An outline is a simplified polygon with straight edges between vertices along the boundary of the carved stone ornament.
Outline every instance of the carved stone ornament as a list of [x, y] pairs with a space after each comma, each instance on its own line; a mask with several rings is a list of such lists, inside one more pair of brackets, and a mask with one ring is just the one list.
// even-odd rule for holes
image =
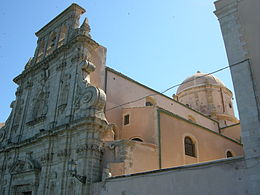
[[32, 171], [39, 171], [41, 170], [41, 166], [40, 165], [37, 161], [31, 159], [28, 159], [24, 160], [18, 160], [14, 162], [10, 169], [10, 173], [12, 174], [16, 174]]
[[90, 83], [90, 79], [89, 77], [90, 73], [95, 71], [96, 67], [94, 64], [87, 60], [83, 60], [80, 64], [81, 70], [82, 71], [82, 75], [83, 79], [82, 80], [86, 83]]
[[0, 129], [0, 142], [2, 142], [4, 138], [5, 134], [5, 133], [4, 129]]
[[54, 153], [45, 153], [47, 154], [43, 154], [40, 159], [43, 163], [45, 163], [49, 161], [52, 161], [53, 159], [53, 157]]
[[16, 101], [16, 106], [14, 114], [13, 124], [12, 126], [12, 130], [16, 131], [17, 130], [22, 116], [22, 112], [24, 104], [24, 100], [19, 97], [18, 98]]
[[61, 149], [63, 150], [59, 150], [57, 153], [57, 156], [60, 157], [66, 157], [70, 155], [70, 151], [67, 149]]
[[85, 88], [82, 94], [82, 97], [79, 97], [79, 107], [84, 110], [89, 108], [92, 107], [98, 110], [102, 110], [104, 108], [106, 99], [106, 96], [103, 90], [100, 89], [93, 86], [89, 86]]
[[29, 58], [28, 62], [26, 63], [25, 68], [26, 69], [30, 68], [32, 65], [33, 58]]

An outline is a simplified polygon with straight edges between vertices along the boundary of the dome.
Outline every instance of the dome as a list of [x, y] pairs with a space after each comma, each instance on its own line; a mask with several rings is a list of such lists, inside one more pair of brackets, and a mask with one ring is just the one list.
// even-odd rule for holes
[[181, 85], [179, 86], [177, 90], [177, 94], [181, 92], [190, 88], [202, 86], [208, 85], [212, 85], [216, 86], [225, 87], [225, 86], [221, 80], [214, 76], [210, 74], [202, 73], [198, 71], [198, 72], [190, 77], [189, 77], [183, 81]]

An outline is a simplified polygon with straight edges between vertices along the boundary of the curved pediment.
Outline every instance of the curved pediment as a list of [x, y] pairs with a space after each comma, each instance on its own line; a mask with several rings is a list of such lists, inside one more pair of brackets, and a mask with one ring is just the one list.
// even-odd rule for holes
[[26, 172], [35, 171], [40, 171], [41, 169], [41, 168], [40, 164], [36, 161], [32, 159], [26, 159], [24, 160], [18, 160], [14, 162], [10, 169], [10, 173], [13, 174], [17, 174]]

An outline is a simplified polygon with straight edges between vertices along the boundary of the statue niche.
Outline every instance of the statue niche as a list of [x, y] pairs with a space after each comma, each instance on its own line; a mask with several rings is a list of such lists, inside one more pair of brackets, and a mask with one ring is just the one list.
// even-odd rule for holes
[[46, 117], [46, 116], [48, 109], [48, 101], [49, 93], [47, 92], [41, 91], [36, 97], [33, 101], [33, 106], [31, 114], [31, 119], [28, 123], [29, 125], [33, 125], [39, 122], [42, 122]]
[[61, 79], [61, 86], [60, 91], [58, 104], [58, 108], [59, 114], [63, 113], [64, 109], [66, 108], [69, 94], [70, 81], [71, 75], [69, 74], [64, 74]]
[[19, 124], [22, 116], [22, 111], [24, 102], [19, 96], [17, 100], [16, 99], [16, 104], [15, 109], [13, 122], [12, 126], [12, 130], [15, 134], [18, 128], [19, 128]]
[[45, 116], [47, 114], [48, 108], [47, 103], [48, 93], [41, 91], [35, 101], [34, 107], [33, 109], [33, 113], [32, 111], [34, 118], [35, 119], [40, 118]]

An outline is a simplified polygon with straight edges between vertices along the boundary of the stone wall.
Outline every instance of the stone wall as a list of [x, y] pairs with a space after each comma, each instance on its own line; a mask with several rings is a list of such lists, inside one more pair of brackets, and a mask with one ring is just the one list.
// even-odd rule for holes
[[259, 66], [260, 62], [259, 48], [260, 44], [259, 33], [260, 35], [259, 10], [259, 0], [220, 0], [215, 2], [216, 9], [215, 13], [219, 20], [227, 53], [228, 58], [233, 82], [238, 105], [238, 108], [241, 121], [242, 137], [242, 141], [244, 144], [244, 149], [248, 167], [247, 173], [248, 181], [248, 186], [251, 186], [250, 190], [250, 194], [260, 194], [260, 116], [259, 112], [260, 108], [259, 100], [260, 90], [260, 78], [259, 76], [260, 70]]
[[108, 179], [104, 182], [94, 184], [92, 191], [92, 195], [158, 195], [158, 194], [162, 195], [177, 194], [188, 195], [192, 194], [197, 195], [205, 194], [218, 195], [232, 195], [230, 194], [243, 195], [248, 194], [248, 190], [245, 184], [245, 178], [243, 177], [246, 166], [243, 158], [237, 158], [235, 159], [228, 159], [193, 165], [189, 165], [185, 166], [155, 171], [112, 178]]

